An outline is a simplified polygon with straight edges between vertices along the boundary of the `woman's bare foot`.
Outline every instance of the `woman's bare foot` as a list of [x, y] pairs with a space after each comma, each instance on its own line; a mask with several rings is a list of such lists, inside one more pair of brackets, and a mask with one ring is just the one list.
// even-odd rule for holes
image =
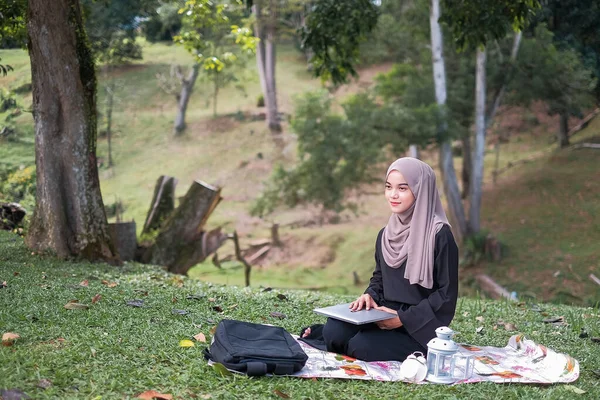
[[307, 327], [302, 335], [302, 338], [304, 338], [308, 337], [311, 333], [311, 329], [309, 326], [308, 329]]

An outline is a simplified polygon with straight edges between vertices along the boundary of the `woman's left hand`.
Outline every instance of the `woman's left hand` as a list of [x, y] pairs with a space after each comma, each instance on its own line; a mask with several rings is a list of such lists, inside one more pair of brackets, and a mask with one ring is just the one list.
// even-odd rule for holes
[[397, 315], [396, 317], [389, 319], [375, 322], [380, 329], [389, 330], [395, 329], [401, 327], [402, 323], [399, 318], [396, 311], [387, 307], [383, 306], [378, 306], [373, 308], [375, 309]]

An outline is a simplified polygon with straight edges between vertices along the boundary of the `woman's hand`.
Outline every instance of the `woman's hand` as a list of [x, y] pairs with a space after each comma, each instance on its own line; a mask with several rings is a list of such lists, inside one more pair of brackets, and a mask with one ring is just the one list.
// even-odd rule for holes
[[398, 316], [396, 311], [387, 307], [383, 306], [377, 306], [373, 308], [378, 310], [387, 312], [396, 315], [395, 318], [375, 322], [380, 329], [386, 330], [390, 330], [398, 328], [403, 325], [401, 321]]
[[349, 308], [353, 311], [359, 311], [363, 309], [363, 306], [366, 310], [370, 310], [372, 308], [376, 308], [377, 306], [376, 302], [373, 299], [369, 294], [363, 294], [350, 304]]

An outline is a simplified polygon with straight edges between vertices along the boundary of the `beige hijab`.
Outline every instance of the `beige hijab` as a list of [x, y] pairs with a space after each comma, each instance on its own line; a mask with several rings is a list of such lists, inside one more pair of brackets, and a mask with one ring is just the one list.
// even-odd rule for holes
[[435, 237], [444, 224], [449, 224], [437, 190], [435, 173], [429, 165], [415, 158], [405, 157], [397, 160], [389, 166], [386, 176], [386, 181], [391, 171], [396, 170], [403, 175], [415, 197], [415, 201], [410, 209], [402, 213], [393, 213], [384, 229], [382, 237], [382, 250], [384, 259], [388, 266], [398, 269], [406, 259], [407, 261], [404, 277], [412, 284], [418, 284], [430, 290], [433, 286], [433, 274]]

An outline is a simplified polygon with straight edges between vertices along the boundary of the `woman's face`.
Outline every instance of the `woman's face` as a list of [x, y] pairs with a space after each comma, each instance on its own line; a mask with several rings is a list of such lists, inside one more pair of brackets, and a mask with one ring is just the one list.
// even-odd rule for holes
[[388, 176], [385, 186], [385, 196], [393, 213], [401, 213], [409, 209], [413, 204], [416, 199], [403, 175], [398, 170], [392, 170]]

